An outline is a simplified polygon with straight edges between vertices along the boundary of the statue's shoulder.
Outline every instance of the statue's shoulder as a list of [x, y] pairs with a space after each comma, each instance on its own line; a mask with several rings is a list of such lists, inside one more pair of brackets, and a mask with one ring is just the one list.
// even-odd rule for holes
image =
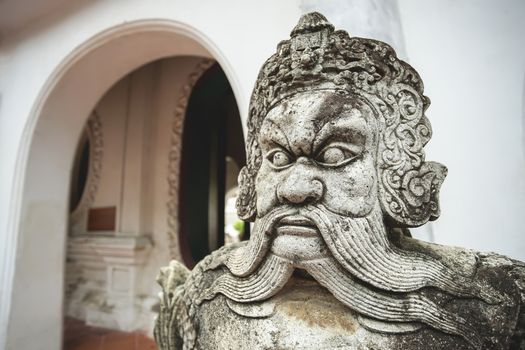
[[161, 268], [157, 280], [162, 290], [159, 294], [160, 302], [154, 333], [155, 338], [160, 350], [191, 349], [195, 346], [198, 326], [197, 321], [198, 307], [202, 300], [202, 294], [212, 285], [213, 281], [225, 272], [224, 262], [231, 252], [243, 246], [246, 242], [243, 242], [222, 247], [204, 258], [190, 271], [185, 265], [173, 259], [168, 266]]
[[459, 247], [447, 246], [422, 241], [408, 237], [394, 237], [393, 242], [402, 249], [422, 252], [439, 260], [459, 274], [469, 276], [493, 288], [503, 296], [503, 301], [499, 308], [481, 306], [478, 311], [482, 313], [486, 312], [488, 318], [490, 313], [501, 316], [505, 315], [501, 320], [513, 321], [508, 326], [509, 335], [514, 339], [511, 343], [515, 345], [511, 349], [525, 349], [525, 263], [494, 252], [481, 252]]
[[516, 288], [521, 291], [525, 291], [525, 263], [494, 252], [481, 252], [465, 248], [451, 246], [447, 246], [423, 241], [408, 237], [393, 237], [392, 240], [395, 245], [405, 250], [420, 252], [433, 257], [441, 261], [447, 266], [461, 274], [471, 276], [475, 275], [479, 278], [491, 279], [502, 278], [511, 281]]
[[512, 310], [516, 317], [515, 327], [512, 336], [512, 345], [511, 349], [525, 349], [525, 263], [493, 252], [476, 252], [478, 263], [478, 269], [477, 276], [481, 276], [490, 281], [492, 285], [508, 291], [513, 291], [512, 293], [508, 293], [509, 297], [514, 299]]

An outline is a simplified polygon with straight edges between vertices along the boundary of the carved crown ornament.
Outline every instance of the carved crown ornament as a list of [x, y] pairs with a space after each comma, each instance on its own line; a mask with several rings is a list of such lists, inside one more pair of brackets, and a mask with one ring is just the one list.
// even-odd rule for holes
[[439, 190], [447, 172], [446, 167], [436, 162], [426, 162], [423, 148], [431, 137], [431, 125], [424, 113], [431, 102], [423, 93], [423, 83], [417, 72], [408, 64], [397, 57], [395, 51], [387, 44], [379, 41], [349, 36], [345, 31], [337, 30], [320, 14], [316, 12], [303, 16], [291, 33], [291, 38], [278, 43], [277, 50], [264, 64], [258, 76], [250, 103], [248, 122], [248, 137], [246, 145], [248, 163], [240, 172], [240, 195], [237, 202], [238, 215], [246, 221], [253, 221], [256, 215], [255, 178], [262, 162], [262, 153], [257, 139], [262, 122], [269, 111], [279, 102], [295, 94], [308, 91], [328, 90], [355, 96], [371, 107], [379, 123], [379, 141], [377, 147], [377, 167], [381, 205], [386, 218], [395, 227], [416, 227], [438, 218], [440, 213], [438, 198]]

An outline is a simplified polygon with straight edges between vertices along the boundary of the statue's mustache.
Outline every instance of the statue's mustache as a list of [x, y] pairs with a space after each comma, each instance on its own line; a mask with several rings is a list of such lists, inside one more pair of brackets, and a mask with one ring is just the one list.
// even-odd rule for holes
[[[275, 208], [265, 215], [256, 220], [253, 228], [251, 237], [247, 244], [233, 251], [228, 257], [226, 261], [222, 261], [217, 264], [224, 264], [234, 276], [243, 277], [253, 273], [258, 267], [269, 250], [271, 242], [282, 219], [288, 216], [296, 215], [307, 216], [307, 212], [316, 209], [312, 207], [296, 207], [288, 205], [283, 205]], [[219, 265], [211, 264], [207, 269], [214, 269]]]
[[297, 211], [297, 209], [287, 206], [282, 206], [274, 209], [266, 215], [255, 222], [251, 239], [248, 244], [234, 251], [228, 258], [225, 264], [234, 276], [243, 277], [254, 272], [268, 251], [270, 246], [271, 240], [275, 231], [276, 224], [283, 218]]
[[[244, 277], [250, 275], [257, 269], [270, 249], [272, 240], [280, 227], [290, 226], [290, 221], [304, 220], [313, 229], [317, 229], [331, 254], [345, 270], [360, 280], [382, 290], [394, 292], [411, 292], [426, 287], [435, 287], [457, 296], [478, 297], [490, 303], [500, 301], [487, 287], [474, 284], [469, 277], [462, 276], [431, 256], [418, 252], [402, 250], [391, 243], [388, 239], [380, 208], [376, 208], [368, 215], [364, 217], [351, 218], [336, 213], [320, 204], [297, 207], [289, 205], [278, 206], [255, 222], [251, 239], [247, 244], [233, 251], [223, 263], [235, 277]], [[209, 269], [216, 268], [212, 264]]]
[[365, 217], [355, 218], [350, 218], [339, 215], [325, 208], [321, 205], [317, 205], [316, 209], [310, 209], [304, 214], [316, 224], [330, 252], [345, 270], [362, 281], [382, 290], [394, 292], [412, 292], [427, 287], [434, 287], [451, 294], [462, 297], [471, 297], [480, 298], [489, 303], [495, 303], [500, 301], [498, 295], [489, 287], [476, 284], [470, 277], [461, 275], [435, 258], [420, 252], [403, 250], [394, 245], [388, 238], [381, 211], [378, 207]]

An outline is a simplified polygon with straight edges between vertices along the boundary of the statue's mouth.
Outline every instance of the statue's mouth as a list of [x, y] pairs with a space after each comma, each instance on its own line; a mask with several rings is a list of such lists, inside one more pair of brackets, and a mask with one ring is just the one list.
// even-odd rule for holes
[[309, 219], [301, 215], [290, 215], [280, 220], [277, 226], [276, 230], [278, 235], [292, 235], [305, 237], [309, 237], [318, 236], [318, 230], [315, 224]]

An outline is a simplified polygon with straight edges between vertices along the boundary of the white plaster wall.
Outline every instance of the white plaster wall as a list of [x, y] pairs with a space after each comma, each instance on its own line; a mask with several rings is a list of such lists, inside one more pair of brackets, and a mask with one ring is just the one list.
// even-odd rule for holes
[[425, 93], [433, 101], [427, 113], [433, 127], [433, 137], [427, 148], [427, 159], [441, 162], [450, 169], [441, 191], [442, 216], [434, 224], [435, 242], [468, 247], [478, 250], [499, 252], [525, 261], [525, 230], [523, 224], [525, 209], [525, 191], [523, 91], [525, 72], [525, 2], [518, 0], [459, 0], [400, 0], [399, 4], [409, 61], [420, 74], [425, 84]]

